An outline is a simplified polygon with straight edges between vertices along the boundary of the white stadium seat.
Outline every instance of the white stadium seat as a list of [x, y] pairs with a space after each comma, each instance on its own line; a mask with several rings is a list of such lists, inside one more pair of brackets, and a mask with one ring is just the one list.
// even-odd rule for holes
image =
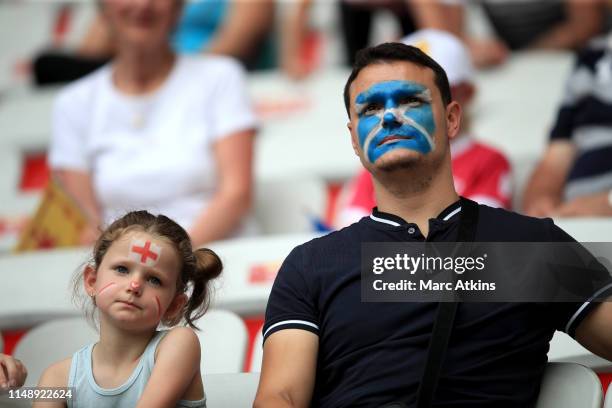
[[608, 372], [612, 371], [612, 362], [595, 355], [581, 345], [575, 340], [565, 333], [556, 331], [550, 343], [550, 348], [548, 354], [548, 360], [552, 362], [558, 362], [575, 363], [583, 365], [598, 372]]
[[600, 380], [594, 372], [590, 369], [581, 365], [573, 363], [548, 363], [544, 377], [541, 386], [539, 398], [536, 404], [536, 408], [601, 408], [603, 401], [603, 394]]
[[246, 326], [240, 317], [231, 312], [220, 310], [209, 310], [202, 319], [198, 320], [196, 324], [201, 330], [196, 332], [199, 338], [202, 350], [201, 365], [201, 374], [226, 373], [236, 373], [241, 372], [244, 364], [248, 340], [248, 332]]
[[312, 217], [321, 217], [325, 209], [326, 201], [326, 186], [323, 181], [315, 177], [294, 178], [289, 177], [272, 181], [260, 182], [256, 183], [256, 195], [254, 207], [255, 218], [264, 234], [275, 234], [305, 232], [314, 231]]
[[[88, 344], [98, 341], [99, 336], [96, 330], [90, 326], [83, 317], [70, 318], [53, 320], [42, 324], [27, 332], [17, 345], [13, 355], [24, 362], [29, 372], [26, 386], [32, 386], [36, 385], [44, 369], [53, 363], [69, 357], [80, 348]], [[248, 337], [246, 326], [238, 316], [230, 312], [218, 310], [209, 310], [205, 316], [196, 323], [202, 331], [197, 332], [202, 348], [201, 370], [203, 374], [240, 372], [243, 367]]]
[[[601, 385], [598, 378], [593, 371], [577, 364], [569, 363], [549, 363], [546, 370], [536, 408], [600, 408], [603, 400]], [[241, 373], [239, 374], [227, 374], [205, 375], [203, 379], [207, 400], [208, 408], [244, 408], [251, 407], [256, 394], [259, 377], [259, 373]]]
[[610, 384], [606, 393], [605, 399], [603, 407], [606, 408], [612, 408], [612, 384]]
[[203, 383], [207, 401], [207, 408], [248, 408], [252, 407], [259, 381], [259, 373], [236, 373], [232, 374], [211, 374], [203, 376]]
[[43, 371], [52, 364], [69, 357], [84, 346], [97, 341], [99, 336], [96, 330], [82, 317], [52, 320], [35, 327], [26, 333], [17, 344], [13, 354], [17, 358], [21, 360], [28, 369], [28, 375], [25, 386], [35, 386], [38, 382]]

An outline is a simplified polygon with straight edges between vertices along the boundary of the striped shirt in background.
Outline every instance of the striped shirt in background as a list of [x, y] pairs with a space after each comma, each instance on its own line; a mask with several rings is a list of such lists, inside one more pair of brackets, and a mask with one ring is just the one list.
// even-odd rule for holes
[[569, 140], [577, 147], [576, 157], [567, 179], [564, 194], [566, 201], [580, 196], [589, 195], [612, 189], [612, 36], [596, 39], [578, 53], [575, 65], [566, 85], [565, 94], [550, 136], [550, 141]]

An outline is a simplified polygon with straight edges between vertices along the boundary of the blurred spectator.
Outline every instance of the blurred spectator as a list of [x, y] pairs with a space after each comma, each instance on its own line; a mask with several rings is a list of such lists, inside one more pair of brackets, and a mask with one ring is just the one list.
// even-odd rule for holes
[[612, 216], [612, 39], [612, 34], [592, 41], [589, 46], [579, 52], [573, 70], [566, 83], [565, 92], [555, 123], [550, 134], [549, 143], [527, 186], [523, 203], [524, 211], [529, 215], [542, 217], [547, 216]]
[[[432, 1], [410, 0], [338, 0], [338, 4], [346, 64], [352, 65], [357, 51], [369, 45], [372, 20], [375, 14], [382, 10], [387, 10], [396, 18], [401, 28], [402, 37], [419, 29], [433, 25], [441, 25], [442, 14], [450, 12], [450, 9], [437, 9], [437, 3]], [[286, 73], [295, 78], [302, 78], [309, 74], [310, 67], [301, 60], [302, 51], [309, 33], [308, 18], [312, 0], [296, 0], [291, 6], [282, 28], [281, 64]], [[456, 4], [462, 0], [438, 0], [445, 4]]]
[[252, 176], [252, 158], [255, 118], [245, 92], [244, 75], [239, 65], [230, 58], [215, 56], [176, 56], [167, 40], [181, 11], [181, 1], [104, 0], [101, 4], [101, 12], [117, 45], [114, 61], [69, 86], [57, 98], [53, 119], [53, 131], [49, 160], [54, 175], [90, 218], [89, 234], [84, 235], [84, 242], [95, 239], [98, 225], [134, 208], [141, 208], [166, 214], [187, 229], [196, 245], [235, 234], [246, 233], [250, 224], [245, 217], [251, 204]]
[[[475, 141], [470, 135], [470, 120], [468, 110], [476, 90], [473, 81], [474, 74], [468, 50], [458, 38], [447, 32], [427, 28], [402, 39], [402, 42], [418, 47], [428, 54], [444, 68], [450, 82], [452, 99], [459, 102], [464, 109], [459, 136], [451, 141], [452, 172], [456, 191], [463, 196], [484, 204], [495, 207], [509, 208], [511, 203], [510, 165], [502, 153], [482, 143]], [[364, 216], [371, 214], [372, 208], [376, 205], [372, 178], [369, 172], [362, 170], [350, 184], [348, 191], [341, 199], [337, 225], [345, 226], [357, 221]]]
[[[493, 66], [504, 62], [510, 50], [529, 49], [577, 49], [583, 46], [593, 37], [601, 32], [604, 23], [605, 11], [604, 0], [479, 0], [474, 2], [481, 5], [498, 38], [471, 38], [466, 34], [464, 18], [457, 18], [457, 13], [463, 14], [463, 6], [459, 4], [445, 4], [445, 10], [440, 12], [429, 22], [428, 26], [447, 29], [463, 38], [469, 46], [475, 65], [479, 67]], [[465, 5], [470, 0], [462, 0]], [[437, 0], [443, 4], [444, 0]]]
[[[186, 3], [181, 17], [174, 33], [170, 36], [173, 48], [177, 53], [186, 54], [202, 52], [232, 56], [238, 59], [248, 68], [271, 68], [274, 64], [274, 49], [270, 35], [274, 19], [274, 0], [231, 1], [227, 0], [197, 0]], [[76, 79], [91, 72], [105, 63], [113, 56], [117, 48], [117, 40], [103, 15], [98, 13], [76, 52], [47, 51], [35, 59], [34, 68], [36, 82], [40, 84], [63, 82]], [[163, 0], [170, 2], [175, 1], [183, 4], [183, 0]]]
[[11, 356], [0, 353], [0, 395], [10, 387], [20, 388], [25, 382], [27, 375], [27, 368], [23, 365], [21, 361]]

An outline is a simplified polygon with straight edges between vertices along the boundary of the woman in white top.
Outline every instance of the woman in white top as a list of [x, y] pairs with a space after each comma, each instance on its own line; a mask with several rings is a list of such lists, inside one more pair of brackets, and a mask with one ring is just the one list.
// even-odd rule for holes
[[180, 14], [182, 0], [104, 0], [100, 9], [117, 40], [118, 48], [114, 62], [63, 89], [56, 102], [53, 119], [53, 132], [49, 161], [54, 175], [88, 215], [91, 224], [82, 241], [90, 242], [96, 237], [99, 225], [132, 209], [145, 209], [166, 214], [187, 229], [195, 245], [246, 232], [252, 229], [247, 214], [250, 208], [252, 189], [252, 159], [256, 120], [246, 94], [243, 70], [230, 58], [214, 56], [176, 56], [171, 49], [168, 38]]

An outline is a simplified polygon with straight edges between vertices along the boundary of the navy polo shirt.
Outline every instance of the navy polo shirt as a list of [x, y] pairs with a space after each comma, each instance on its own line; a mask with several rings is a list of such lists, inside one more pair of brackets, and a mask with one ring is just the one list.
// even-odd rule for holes
[[[373, 214], [346, 228], [298, 246], [286, 258], [276, 278], [268, 303], [264, 328], [264, 340], [277, 331], [290, 328], [310, 331], [320, 337], [315, 387], [311, 405], [315, 407], [376, 407], [396, 400], [413, 405], [425, 361], [437, 307], [437, 303], [361, 303], [360, 251], [362, 242], [393, 242], [425, 240], [416, 224], [407, 222], [393, 214], [383, 213], [374, 209]], [[435, 406], [454, 407], [529, 407], [535, 403], [547, 358], [549, 343], [555, 330], [562, 330], [573, 336], [575, 329], [594, 306], [588, 302], [584, 304], [562, 303], [549, 304], [527, 303], [459, 303], [455, 324], [434, 400]], [[536, 219], [503, 210], [479, 205], [479, 220], [476, 233], [476, 242], [565, 242], [573, 240], [549, 219]], [[460, 200], [429, 221], [428, 241], [451, 242], [456, 240], [461, 212]], [[612, 294], [612, 284], [601, 289]]]

